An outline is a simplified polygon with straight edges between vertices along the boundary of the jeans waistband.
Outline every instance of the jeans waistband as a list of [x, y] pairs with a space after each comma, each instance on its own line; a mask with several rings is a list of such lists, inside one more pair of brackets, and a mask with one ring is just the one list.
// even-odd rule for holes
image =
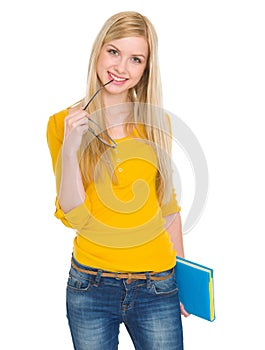
[[[174, 273], [174, 268], [172, 268], [167, 275], [157, 276], [160, 272], [134, 273], [128, 273], [112, 272], [102, 271], [101, 273], [101, 277], [116, 278], [120, 279], [135, 280], [146, 280], [149, 278], [156, 281], [165, 280], [171, 277]], [[99, 271], [100, 271], [102, 270], [92, 269], [87, 269], [79, 267], [75, 262], [73, 258], [72, 258], [71, 262], [71, 266], [76, 270], [83, 273], [91, 275], [97, 276]]]

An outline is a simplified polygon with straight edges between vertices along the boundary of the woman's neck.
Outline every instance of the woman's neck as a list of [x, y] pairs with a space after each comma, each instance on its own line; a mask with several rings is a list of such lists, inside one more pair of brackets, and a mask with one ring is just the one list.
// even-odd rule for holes
[[128, 91], [125, 92], [120, 94], [111, 94], [106, 91], [102, 91], [102, 96], [104, 105], [106, 108], [115, 105], [126, 103], [130, 101], [128, 93]]
[[127, 92], [126, 95], [120, 95], [122, 94], [116, 95], [104, 94], [103, 99], [104, 104], [105, 108], [105, 121], [108, 132], [112, 137], [117, 139], [126, 136], [127, 132], [126, 127], [127, 122], [131, 119], [132, 111], [132, 106], [129, 100]]
[[111, 126], [125, 122], [128, 118], [131, 113], [131, 106], [130, 101], [128, 96], [128, 92], [121, 94], [113, 95], [115, 94], [109, 94], [105, 91], [104, 94], [102, 94], [105, 112], [106, 124], [110, 126]]

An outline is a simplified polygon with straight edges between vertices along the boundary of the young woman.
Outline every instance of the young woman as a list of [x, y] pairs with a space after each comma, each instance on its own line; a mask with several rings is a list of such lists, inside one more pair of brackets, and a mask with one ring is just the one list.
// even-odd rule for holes
[[47, 130], [47, 137], [57, 183], [56, 216], [67, 226], [77, 230], [67, 288], [67, 314], [74, 346], [78, 350], [113, 350], [118, 348], [119, 323], [124, 323], [137, 350], [159, 349], [172, 350], [183, 349], [181, 314], [187, 316], [185, 309], [179, 302], [178, 291], [174, 274], [176, 255], [184, 256], [180, 213], [172, 184], [170, 150], [170, 124], [168, 116], [162, 111], [161, 86], [158, 63], [157, 38], [154, 27], [146, 17], [134, 12], [123, 12], [110, 17], [103, 26], [94, 43], [89, 64], [87, 84], [87, 96], [73, 106], [50, 117]]

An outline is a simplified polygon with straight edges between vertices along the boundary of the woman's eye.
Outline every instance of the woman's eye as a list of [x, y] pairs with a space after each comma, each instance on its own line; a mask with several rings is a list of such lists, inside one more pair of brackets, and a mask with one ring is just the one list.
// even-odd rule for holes
[[141, 63], [141, 59], [137, 57], [132, 57], [132, 61], [135, 63]]
[[109, 49], [108, 52], [113, 55], [118, 55], [118, 51], [114, 49]]

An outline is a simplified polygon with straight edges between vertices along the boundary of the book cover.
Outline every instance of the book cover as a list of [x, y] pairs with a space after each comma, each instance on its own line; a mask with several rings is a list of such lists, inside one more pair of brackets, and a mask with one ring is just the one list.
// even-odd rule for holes
[[213, 279], [213, 269], [207, 267], [185, 259], [177, 257], [177, 261], [175, 269], [175, 273], [179, 291], [180, 302], [184, 305], [185, 309], [189, 313], [207, 320], [211, 321], [215, 320], [214, 294]]

